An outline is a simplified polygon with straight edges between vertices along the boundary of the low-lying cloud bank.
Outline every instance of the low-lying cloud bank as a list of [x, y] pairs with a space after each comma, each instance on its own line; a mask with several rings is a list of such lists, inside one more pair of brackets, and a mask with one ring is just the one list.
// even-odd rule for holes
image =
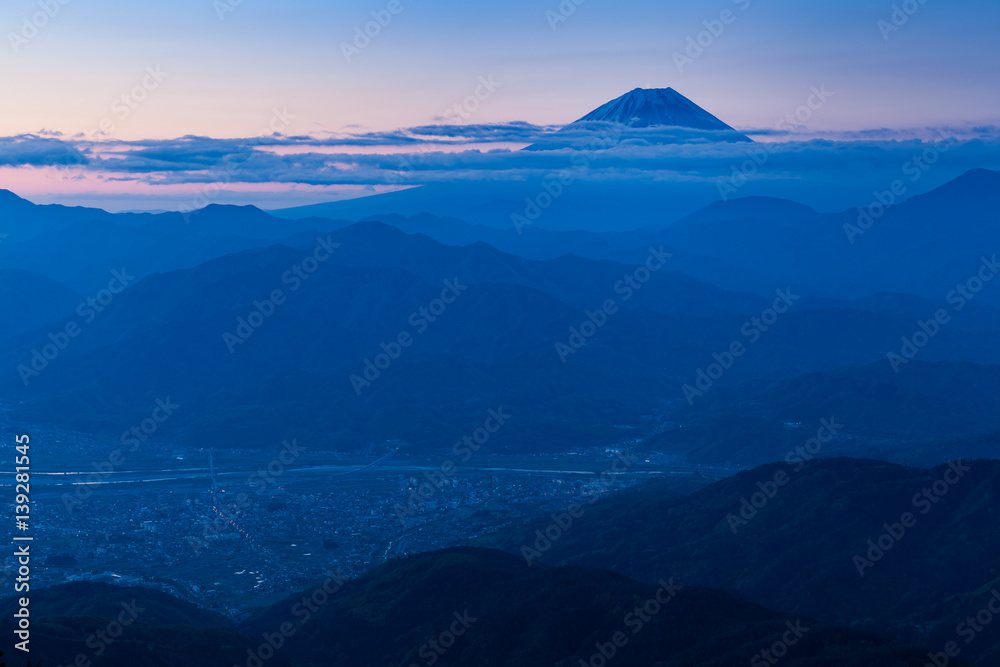
[[[971, 168], [1000, 168], [1000, 128], [993, 126], [963, 128], [926, 128], [804, 135], [776, 130], [742, 130], [759, 141], [752, 143], [707, 142], [705, 133], [673, 128], [625, 129], [605, 123], [561, 129], [521, 123], [483, 125], [433, 125], [381, 132], [315, 136], [271, 135], [238, 139], [186, 136], [173, 139], [123, 141], [41, 134], [0, 138], [0, 167], [29, 169], [41, 167], [56, 168], [63, 178], [108, 181], [128, 192], [130, 185], [201, 187], [205, 184], [270, 184], [277, 190], [294, 186], [400, 186], [462, 181], [534, 181], [566, 169], [574, 169], [576, 179], [595, 181], [713, 182], [723, 195], [730, 185], [802, 182], [833, 189], [850, 184], [864, 188], [901, 177], [915, 181], [933, 169], [938, 183]], [[518, 150], [523, 146], [552, 139], [558, 130], [559, 141], [569, 140], [586, 148], [531, 151]]]

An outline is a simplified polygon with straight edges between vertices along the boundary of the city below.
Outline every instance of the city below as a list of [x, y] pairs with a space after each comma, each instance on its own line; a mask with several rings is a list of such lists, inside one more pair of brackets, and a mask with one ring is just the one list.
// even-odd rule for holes
[[[166, 443], [145, 443], [125, 460], [117, 460], [108, 441], [89, 435], [46, 428], [24, 428], [37, 444], [32, 478], [36, 559], [33, 588], [83, 580], [155, 587], [240, 621], [251, 607], [267, 605], [334, 572], [352, 579], [394, 557], [476, 542], [488, 534], [578, 504], [585, 505], [611, 492], [657, 475], [676, 479], [678, 490], [689, 491], [736, 472], [732, 469], [683, 464], [672, 457], [638, 449], [641, 439], [625, 439], [613, 446], [568, 451], [557, 455], [475, 456], [466, 461], [450, 452], [407, 456], [405, 442], [385, 442], [354, 453], [315, 451], [295, 438], [276, 444], [273, 451], [178, 449]], [[17, 561], [8, 555], [0, 575], [0, 587], [16, 577]]]

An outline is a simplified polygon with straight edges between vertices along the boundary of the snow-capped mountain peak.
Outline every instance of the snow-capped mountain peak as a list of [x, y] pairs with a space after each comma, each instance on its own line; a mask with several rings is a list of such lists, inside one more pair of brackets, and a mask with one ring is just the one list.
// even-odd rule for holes
[[728, 125], [673, 89], [647, 89], [637, 88], [590, 112], [576, 122], [598, 121], [613, 122], [637, 128], [659, 126], [683, 127], [702, 130], [735, 131]]

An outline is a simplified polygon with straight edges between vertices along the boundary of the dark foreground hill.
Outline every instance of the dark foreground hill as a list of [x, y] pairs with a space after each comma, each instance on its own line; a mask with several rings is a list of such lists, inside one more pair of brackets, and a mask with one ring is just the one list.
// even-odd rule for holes
[[[773, 612], [716, 590], [671, 587], [669, 572], [649, 586], [608, 572], [571, 568], [528, 567], [522, 559], [489, 550], [457, 548], [394, 561], [343, 587], [289, 641], [283, 656], [306, 664], [383, 665], [393, 664], [502, 666], [600, 664], [601, 645], [617, 665], [672, 666], [749, 664], [760, 651], [768, 649], [799, 622], [810, 628], [788, 651], [790, 665], [921, 665], [921, 652], [893, 646], [876, 635], [818, 624]], [[301, 595], [296, 595], [248, 621], [241, 628], [255, 637], [280, 625]], [[442, 648], [451, 641], [441, 634], [456, 629], [456, 618], [475, 619], [449, 649], [436, 650], [434, 638]], [[613, 650], [616, 633], [620, 647]]]
[[[768, 664], [768, 658], [783, 657], [782, 664], [815, 667], [922, 666], [927, 651], [904, 647], [869, 632], [839, 628], [772, 611], [720, 591], [676, 586], [666, 574], [654, 584], [644, 584], [610, 572], [570, 567], [527, 566], [521, 558], [488, 549], [456, 548], [393, 561], [358, 579], [345, 583], [334, 578], [257, 613], [236, 630], [221, 618], [156, 591], [95, 584], [69, 584], [34, 594], [32, 657], [45, 665], [74, 664], [80, 654], [96, 666], [241, 665], [381, 667], [391, 665], [559, 666], [598, 665], [681, 667]], [[120, 630], [113, 624], [130, 616], [135, 609], [135, 619]], [[13, 610], [13, 600], [3, 601], [5, 620]], [[118, 636], [113, 642], [100, 639], [100, 631]], [[9, 637], [11, 620], [2, 621], [4, 635]]]
[[[997, 655], [1000, 623], [984, 623], [976, 633], [966, 621], [985, 608], [984, 619], [1000, 607], [1000, 480], [1000, 461], [978, 459], [921, 470], [882, 462], [848, 459], [804, 461], [809, 452], [792, 452], [788, 462], [774, 463], [723, 480], [683, 498], [661, 492], [662, 482], [651, 482], [597, 502], [538, 558], [543, 562], [606, 568], [652, 583], [667, 571], [683, 583], [728, 589], [771, 608], [815, 617], [827, 622], [893, 633], [900, 640], [943, 648], [950, 640], [960, 643], [963, 657]], [[520, 553], [525, 545], [535, 549], [538, 529], [544, 530], [551, 519], [545, 519], [506, 539], [505, 548]]]
[[[30, 658], [44, 667], [91, 665], [95, 667], [175, 667], [180, 664], [195, 667], [216, 667], [241, 663], [251, 646], [251, 641], [239, 633], [228, 619], [162, 592], [146, 588], [129, 588], [97, 583], [78, 582], [30, 592]], [[18, 607], [13, 597], [0, 601], [2, 648], [9, 665], [21, 665], [20, 657], [26, 655], [13, 647], [14, 614]], [[280, 657], [268, 662], [274, 667], [292, 667]]]

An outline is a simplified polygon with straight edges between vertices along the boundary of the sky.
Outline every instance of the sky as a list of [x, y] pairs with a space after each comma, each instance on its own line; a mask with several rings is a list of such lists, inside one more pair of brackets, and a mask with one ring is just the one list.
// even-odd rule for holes
[[[277, 134], [300, 139], [266, 147], [242, 145], [235, 154], [262, 151], [283, 156], [281, 179], [248, 170], [225, 180], [226, 195], [275, 206], [328, 200], [391, 188], [390, 179], [296, 177], [290, 155], [310, 155], [298, 169], [352, 170], [344, 155], [447, 150], [460, 162], [464, 152], [518, 148], [534, 134], [561, 126], [635, 87], [672, 87], [739, 130], [767, 130], [806, 101], [814, 87], [834, 92], [829, 101], [794, 127], [800, 135], [781, 140], [899, 140], [933, 127], [992, 141], [1000, 121], [1000, 2], [981, 0], [840, 1], [836, 3], [805, 3], [793, 0], [739, 0], [653, 3], [628, 0], [510, 0], [500, 3], [411, 0], [320, 1], [198, 0], [127, 2], [120, 0], [11, 0], [0, 6], [0, 81], [0, 186], [40, 201], [102, 203], [110, 207], [173, 207], [202, 182], [214, 178], [227, 146], [211, 141], [187, 142], [183, 168], [133, 165], [152, 142], [170, 142], [189, 135], [217, 141]], [[411, 128], [443, 123], [468, 126], [469, 134], [489, 140], [425, 144]], [[53, 167], [52, 151], [76, 155], [81, 165]], [[361, 146], [358, 136], [380, 137], [373, 145]], [[123, 172], [114, 165], [122, 155], [130, 166]], [[389, 132], [406, 140], [387, 144]], [[314, 159], [326, 153], [335, 166]], [[868, 130], [891, 130], [875, 137]]]

